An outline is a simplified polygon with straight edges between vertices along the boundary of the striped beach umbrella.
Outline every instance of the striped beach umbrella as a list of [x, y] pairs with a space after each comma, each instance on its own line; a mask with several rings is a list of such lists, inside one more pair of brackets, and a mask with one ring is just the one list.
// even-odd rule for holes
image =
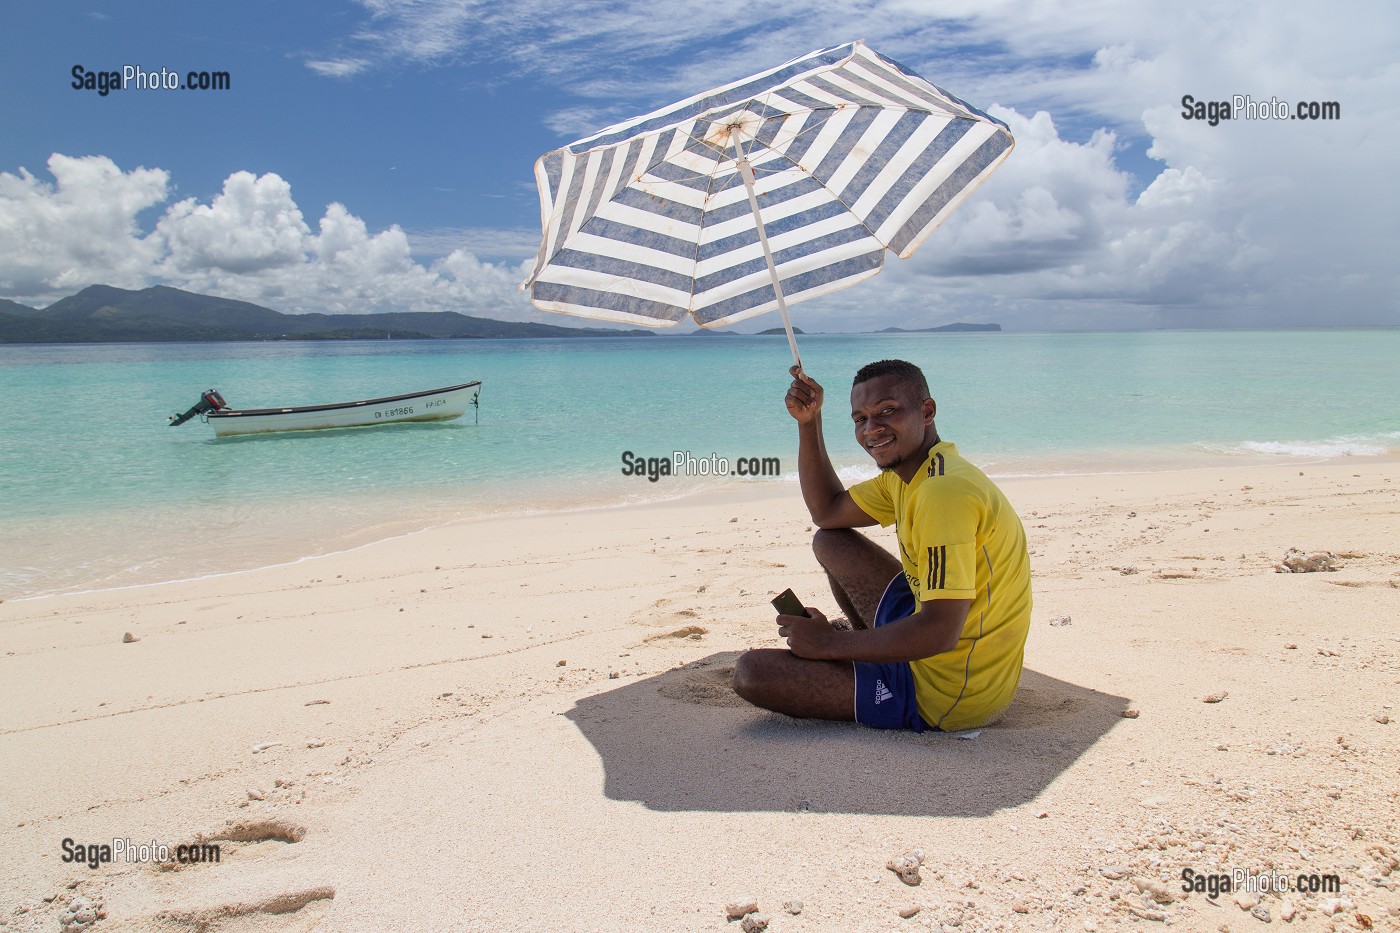
[[535, 165], [544, 235], [532, 271], [522, 286], [540, 309], [626, 323], [669, 327], [689, 316], [704, 327], [726, 326], [774, 309], [780, 310], [795, 360], [799, 361], [786, 304], [848, 287], [881, 271], [887, 249], [905, 259], [1008, 156], [1015, 144], [1006, 125], [856, 41], [806, 55], [781, 66], [613, 126], [541, 157]]

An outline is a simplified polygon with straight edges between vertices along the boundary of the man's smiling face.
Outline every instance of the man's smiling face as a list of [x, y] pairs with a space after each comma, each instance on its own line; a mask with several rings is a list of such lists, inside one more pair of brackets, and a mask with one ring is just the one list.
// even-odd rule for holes
[[901, 472], [900, 467], [917, 471], [936, 435], [932, 428], [936, 406], [932, 399], [918, 399], [907, 383], [894, 376], [888, 375], [869, 379], [854, 386], [850, 397], [856, 440], [881, 468]]

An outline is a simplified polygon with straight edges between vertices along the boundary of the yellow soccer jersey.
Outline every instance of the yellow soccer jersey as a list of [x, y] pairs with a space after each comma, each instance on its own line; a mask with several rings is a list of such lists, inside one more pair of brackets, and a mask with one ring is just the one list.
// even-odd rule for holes
[[920, 714], [928, 724], [949, 731], [973, 728], [990, 722], [1010, 704], [1018, 685], [1031, 612], [1030, 566], [1023, 525], [1003, 493], [976, 467], [964, 460], [951, 442], [935, 444], [917, 475], [907, 484], [891, 470], [848, 490], [858, 506], [883, 526], [896, 524], [904, 575], [918, 603], [941, 598], [973, 600], [960, 640], [954, 650], [911, 662]]

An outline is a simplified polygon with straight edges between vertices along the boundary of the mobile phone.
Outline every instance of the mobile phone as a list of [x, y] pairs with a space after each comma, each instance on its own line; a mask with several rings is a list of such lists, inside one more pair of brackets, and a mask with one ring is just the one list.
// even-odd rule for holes
[[792, 589], [788, 588], [770, 602], [780, 615], [807, 616], [807, 612], [801, 601], [797, 598]]

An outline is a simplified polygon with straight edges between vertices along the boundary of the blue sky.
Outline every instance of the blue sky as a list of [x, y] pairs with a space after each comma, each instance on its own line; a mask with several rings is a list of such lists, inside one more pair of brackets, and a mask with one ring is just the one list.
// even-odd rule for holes
[[[910, 261], [891, 260], [877, 279], [793, 309], [797, 325], [814, 331], [986, 321], [1027, 329], [1400, 323], [1396, 159], [1400, 74], [1394, 60], [1400, 14], [1386, 4], [1232, 3], [881, 2], [877, 0], [746, 3], [389, 0], [314, 3], [57, 3], [9, 6], [0, 54], [0, 297], [40, 306], [95, 282], [135, 288], [158, 283], [256, 301], [283, 311], [453, 310], [498, 318], [583, 323], [535, 312], [516, 287], [539, 236], [532, 163], [541, 154], [609, 123], [854, 37], [1010, 123], [1019, 145], [1012, 157]], [[1341, 121], [1231, 121], [1215, 126], [1181, 117], [1181, 97], [1338, 101]], [[71, 68], [229, 71], [231, 90], [93, 92], [71, 88]], [[738, 329], [776, 326], [767, 316]]]

